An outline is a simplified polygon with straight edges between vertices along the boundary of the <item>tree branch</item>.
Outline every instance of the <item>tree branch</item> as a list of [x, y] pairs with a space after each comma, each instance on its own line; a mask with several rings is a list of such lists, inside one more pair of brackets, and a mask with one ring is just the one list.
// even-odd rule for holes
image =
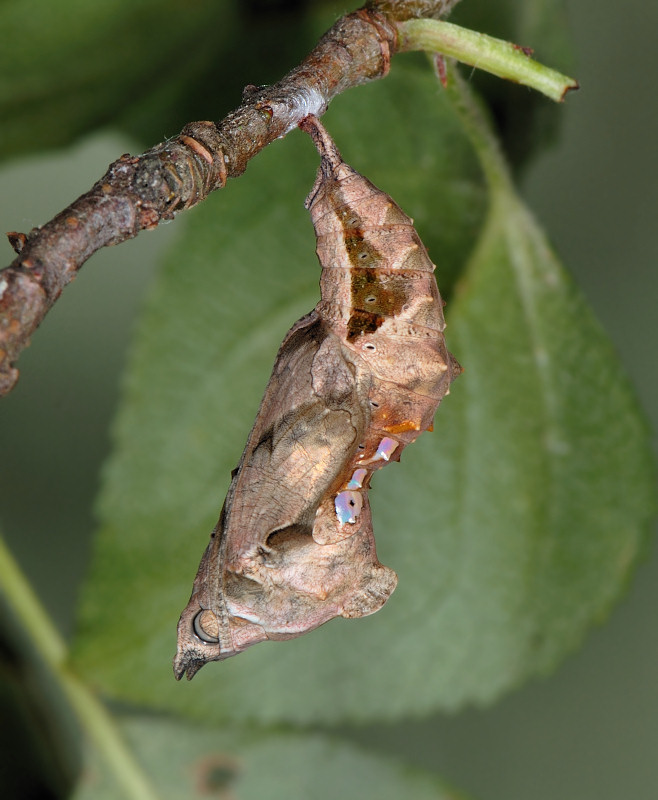
[[459, 0], [370, 0], [364, 8], [343, 17], [324, 35], [310, 55], [279, 82], [267, 88], [246, 87], [242, 104], [218, 123], [206, 121], [189, 123], [177, 137], [159, 144], [139, 157], [123, 156], [111, 164], [105, 175], [89, 190], [48, 223], [25, 234], [14, 232], [7, 235], [18, 257], [0, 273], [0, 396], [9, 393], [19, 377], [14, 363], [57, 298], [87, 259], [100, 248], [125, 241], [205, 199], [209, 193], [224, 186], [228, 178], [242, 175], [249, 160], [268, 144], [288, 133], [308, 114], [322, 115], [333, 97], [349, 88], [385, 76], [398, 45], [396, 22], [446, 14]]

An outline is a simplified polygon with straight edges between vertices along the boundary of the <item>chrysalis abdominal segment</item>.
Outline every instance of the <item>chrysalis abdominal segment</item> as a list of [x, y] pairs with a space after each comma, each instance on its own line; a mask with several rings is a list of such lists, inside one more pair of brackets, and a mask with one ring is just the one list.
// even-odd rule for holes
[[433, 273], [434, 268], [408, 216], [386, 195], [344, 162], [327, 132], [314, 117], [307, 117], [300, 127], [310, 134], [322, 158], [317, 179], [306, 201], [316, 233], [318, 257], [322, 266], [321, 299], [314, 310], [295, 324], [281, 346], [259, 412], [231, 484], [222, 513], [201, 561], [190, 600], [179, 621], [175, 675], [191, 677], [208, 661], [225, 659], [260, 641], [294, 638], [337, 616], [356, 617], [372, 613], [385, 603], [398, 582], [395, 573], [377, 560], [367, 491], [374, 471], [399, 458], [403, 448], [431, 426], [435, 410], [461, 368], [445, 348], [442, 303]]

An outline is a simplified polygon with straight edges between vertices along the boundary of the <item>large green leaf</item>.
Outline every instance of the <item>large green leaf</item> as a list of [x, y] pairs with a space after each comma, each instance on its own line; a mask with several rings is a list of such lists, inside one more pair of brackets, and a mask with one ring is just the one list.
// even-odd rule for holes
[[[161, 800], [195, 800], [210, 797], [246, 800], [335, 800], [339, 798], [357, 798], [361, 800], [448, 800], [457, 798], [457, 794], [447, 788], [434, 776], [386, 757], [365, 751], [357, 746], [316, 734], [294, 735], [278, 732], [249, 732], [231, 728], [223, 730], [191, 725], [162, 718], [134, 717], [123, 719], [121, 727], [131, 752], [151, 781], [154, 794]], [[74, 800], [111, 800], [123, 795], [116, 775], [109, 770], [96, 751], [90, 748], [85, 768]]]
[[[101, 506], [103, 525], [84, 602], [76, 655], [81, 669], [111, 695], [206, 718], [312, 721], [391, 719], [491, 700], [529, 676], [551, 669], [607, 610], [629, 574], [650, 511], [652, 488], [646, 434], [631, 392], [607, 341], [531, 218], [506, 184], [493, 185], [489, 215], [449, 315], [448, 343], [467, 369], [438, 413], [436, 431], [406, 451], [403, 462], [378, 473], [371, 497], [380, 559], [400, 573], [399, 587], [383, 611], [365, 620], [336, 621], [296, 641], [258, 646], [224, 664], [207, 666], [190, 684], [176, 685], [171, 675], [176, 619], [189, 594], [192, 578], [259, 402], [278, 343], [286, 328], [317, 300], [312, 236], [300, 202], [318, 159], [298, 135], [267, 150], [239, 182], [195, 212], [154, 293], [140, 331], [116, 433], [116, 451], [106, 473]], [[384, 81], [341, 99], [328, 123], [349, 161], [393, 195], [415, 217], [437, 265], [440, 285], [447, 264], [465, 259], [482, 209], [473, 157], [446, 98], [410, 64]]]

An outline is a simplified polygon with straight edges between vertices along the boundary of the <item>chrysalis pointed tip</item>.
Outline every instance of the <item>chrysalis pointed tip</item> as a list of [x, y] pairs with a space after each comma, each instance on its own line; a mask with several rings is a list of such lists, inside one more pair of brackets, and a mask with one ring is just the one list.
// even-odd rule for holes
[[173, 667], [174, 675], [177, 681], [179, 681], [185, 676], [189, 682], [206, 662], [200, 659], [195, 659], [190, 657], [185, 653], [178, 653], [174, 660]]

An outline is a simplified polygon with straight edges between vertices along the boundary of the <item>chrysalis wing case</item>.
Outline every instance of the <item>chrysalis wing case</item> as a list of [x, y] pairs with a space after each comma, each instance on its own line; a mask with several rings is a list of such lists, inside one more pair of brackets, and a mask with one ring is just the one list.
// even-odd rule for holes
[[295, 324], [283, 341], [257, 417], [225, 501], [221, 516], [201, 561], [190, 601], [179, 619], [175, 677], [191, 677], [207, 662], [227, 658], [258, 642], [298, 637], [337, 616], [358, 617], [378, 611], [395, 588], [397, 575], [377, 560], [367, 491], [374, 471], [399, 458], [403, 448], [431, 426], [435, 410], [461, 368], [445, 347], [442, 304], [429, 257], [410, 220], [390, 198], [344, 162], [327, 132], [314, 117], [307, 117], [300, 127], [310, 134], [322, 158], [316, 182], [306, 201], [317, 235], [317, 253], [322, 266], [321, 300], [313, 311]]

